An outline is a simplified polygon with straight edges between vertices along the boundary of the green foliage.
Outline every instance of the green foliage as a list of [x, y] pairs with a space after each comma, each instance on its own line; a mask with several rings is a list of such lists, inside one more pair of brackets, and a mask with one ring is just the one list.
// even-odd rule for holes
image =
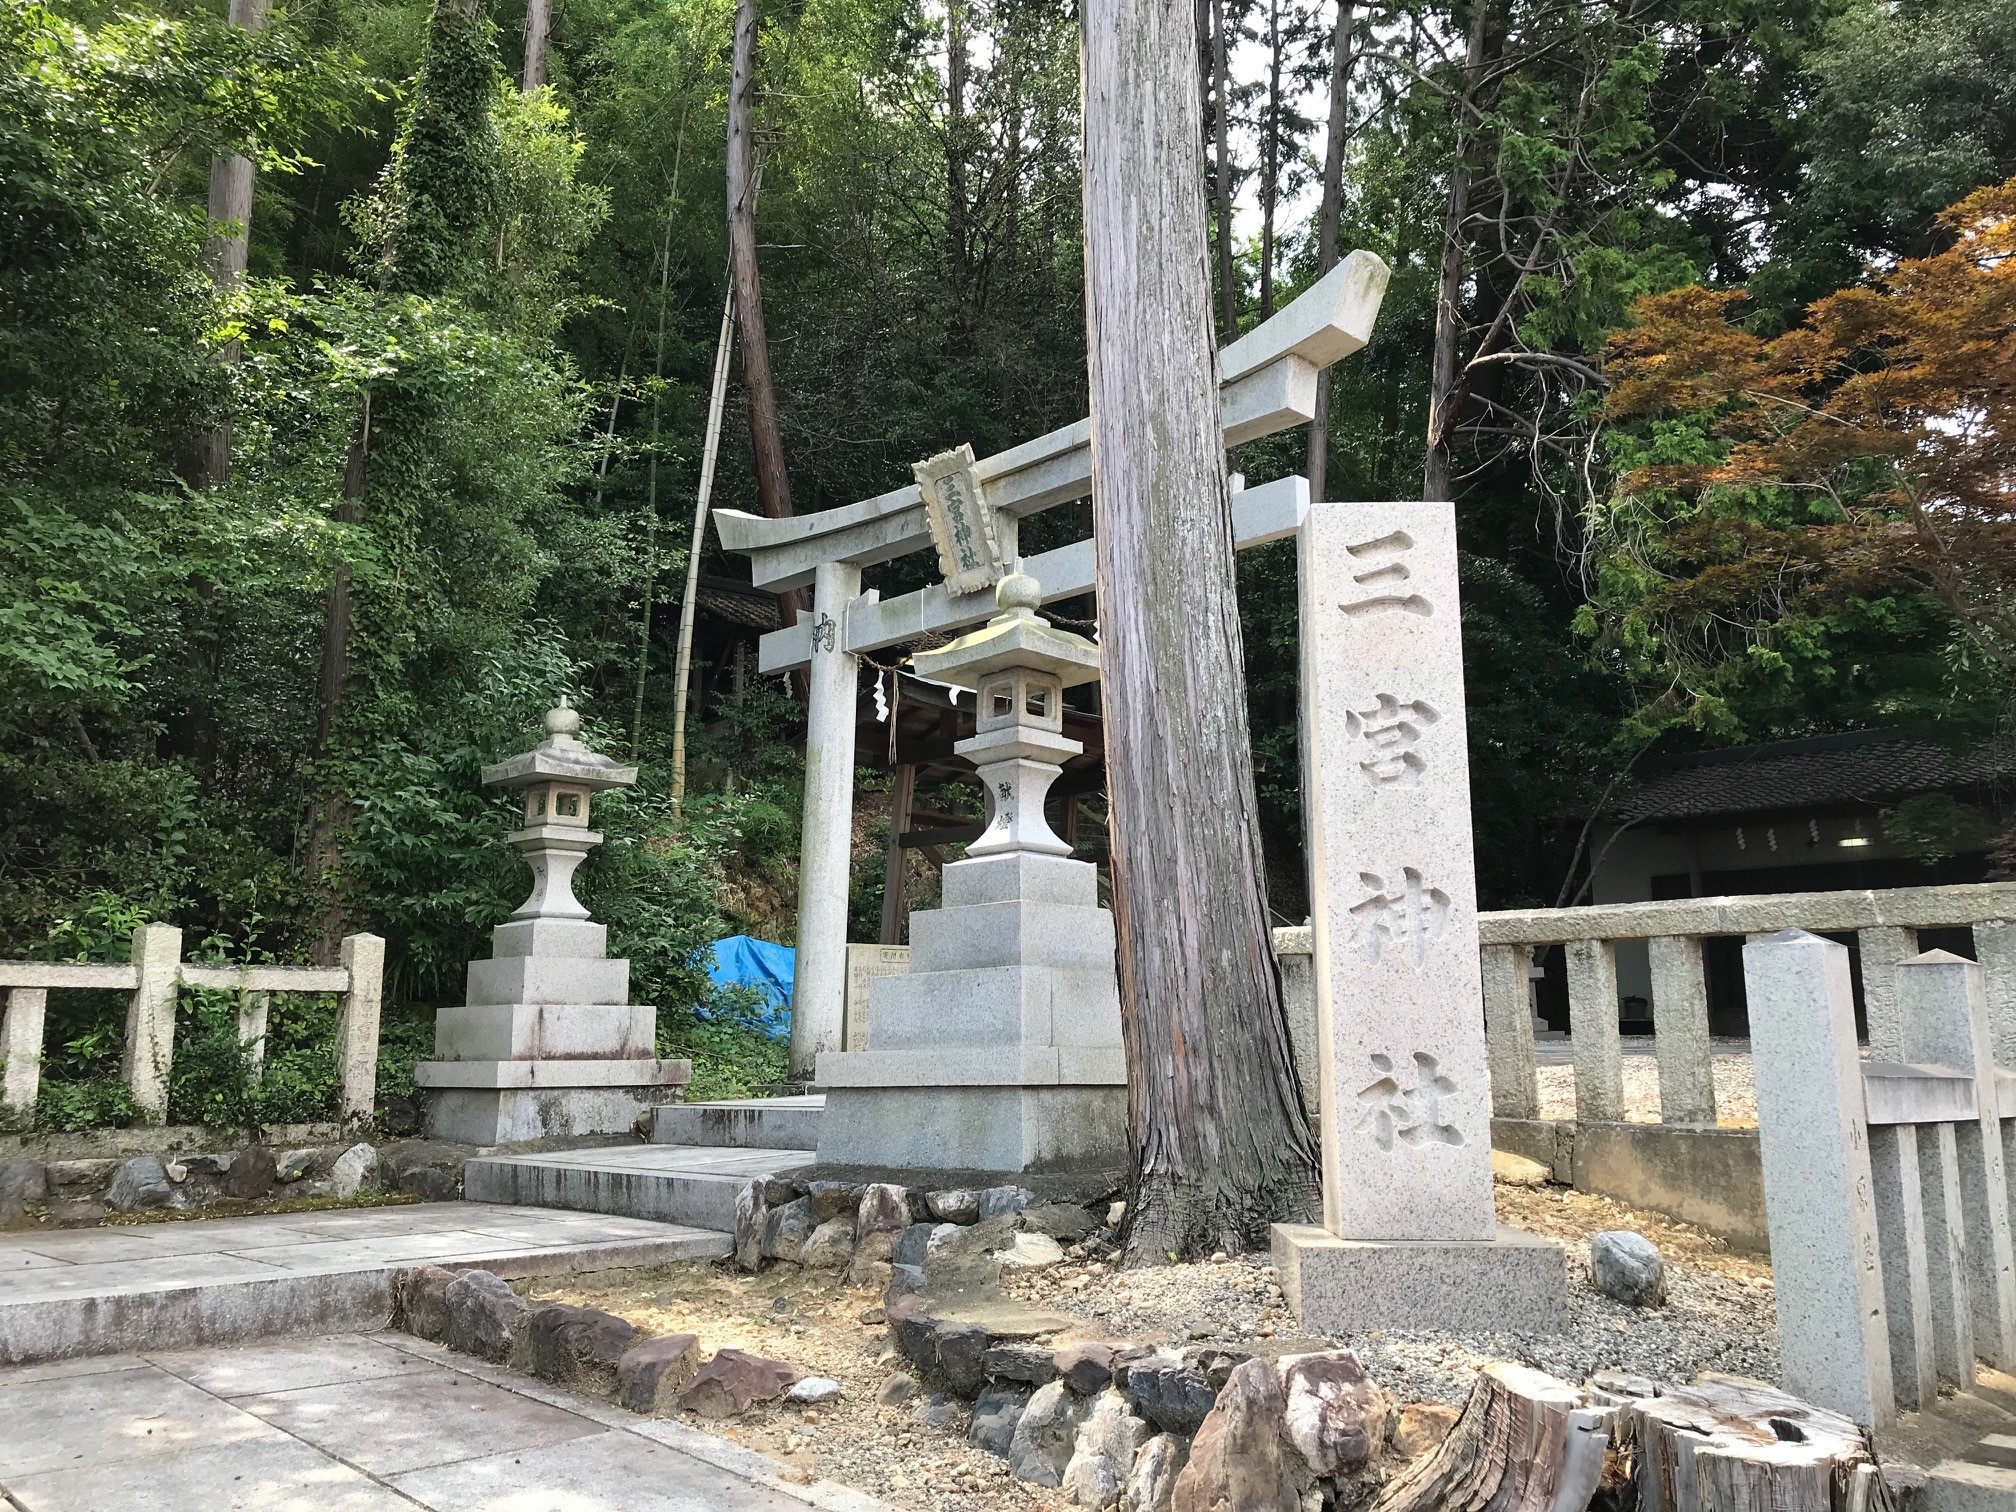
[[1981, 849], [1996, 831], [1996, 825], [1979, 809], [1944, 793], [1913, 795], [1881, 813], [1883, 838], [1906, 856], [1924, 863]]
[[323, 1120], [334, 1116], [337, 1080], [334, 1051], [337, 1010], [333, 1000], [275, 998], [269, 1013], [263, 1067], [254, 1059], [257, 1042], [239, 1039], [236, 994], [204, 989], [186, 989], [180, 1009], [170, 1078], [169, 1121], [248, 1131], [269, 1125]]

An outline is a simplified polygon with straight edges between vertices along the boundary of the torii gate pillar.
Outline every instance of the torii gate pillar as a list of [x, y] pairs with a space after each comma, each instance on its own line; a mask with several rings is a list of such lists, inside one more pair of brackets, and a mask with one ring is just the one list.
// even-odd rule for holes
[[862, 568], [856, 563], [833, 560], [815, 568], [809, 664], [804, 806], [788, 1072], [794, 1081], [811, 1082], [820, 1052], [842, 1050], [852, 826], [858, 657], [845, 649], [843, 620], [848, 607], [861, 591]]

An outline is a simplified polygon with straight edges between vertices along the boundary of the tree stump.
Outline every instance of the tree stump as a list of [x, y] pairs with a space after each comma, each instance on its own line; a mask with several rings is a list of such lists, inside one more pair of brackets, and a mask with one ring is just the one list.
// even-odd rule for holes
[[1641, 1512], [1871, 1512], [1883, 1503], [1866, 1437], [1853, 1421], [1766, 1386], [1711, 1376], [1695, 1385], [1625, 1402], [1618, 1409], [1617, 1438], [1633, 1450]]
[[1482, 1370], [1458, 1421], [1442, 1445], [1392, 1482], [1374, 1505], [1373, 1512], [1577, 1512], [1586, 1507], [1601, 1477], [1609, 1434], [1610, 1409], [1583, 1407], [1579, 1390], [1545, 1373], [1500, 1362]]

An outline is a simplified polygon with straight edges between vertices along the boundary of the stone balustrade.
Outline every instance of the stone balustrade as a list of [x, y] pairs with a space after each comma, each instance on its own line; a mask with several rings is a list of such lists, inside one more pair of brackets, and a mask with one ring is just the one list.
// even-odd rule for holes
[[47, 995], [50, 990], [107, 989], [130, 993], [121, 1075], [144, 1122], [165, 1123], [174, 1045], [177, 988], [186, 985], [239, 992], [238, 1028], [241, 1039], [252, 1043], [255, 1063], [261, 1058], [273, 993], [335, 994], [342, 998], [336, 1033], [340, 1116], [346, 1124], [368, 1120], [374, 1108], [385, 941], [372, 933], [344, 938], [337, 968], [217, 965], [183, 962], [181, 929], [152, 922], [133, 930], [130, 962], [121, 965], [0, 960], [0, 990], [5, 992], [4, 1016], [0, 1016], [0, 1123], [26, 1128], [32, 1124], [40, 1087]]
[[1891, 979], [1903, 1028], [1895, 1059], [1865, 1059], [1857, 1042], [1847, 948], [1799, 930], [1785, 930], [1744, 946], [1767, 1214], [1779, 1321], [1783, 1383], [1788, 1390], [1875, 1427], [1931, 1403], [1942, 1387], [1973, 1390], [1976, 1360], [2005, 1371], [2016, 1366], [2016, 1260], [2012, 1260], [2010, 1173], [2016, 1162], [2016, 1076], [1995, 1066], [1985, 967], [1939, 949], [1896, 962]]
[[1565, 950], [1578, 1122], [1616, 1121], [1624, 1116], [1616, 945], [1623, 940], [1645, 941], [1651, 969], [1651, 1003], [1663, 1122], [1713, 1126], [1716, 1116], [1702, 939], [1717, 936], [1756, 938], [1792, 927], [1818, 934], [1855, 933], [1860, 950], [1869, 1053], [1876, 1060], [1900, 1060], [1906, 1030], [1897, 987], [1899, 964], [1917, 953], [1919, 930], [1970, 928], [1986, 991], [1992, 1043], [1999, 1063], [2016, 1065], [2016, 884], [1992, 883], [1921, 888], [1734, 896], [1480, 914], [1478, 922], [1495, 1117], [1527, 1120], [1540, 1117], [1529, 978], [1533, 951], [1559, 944]]

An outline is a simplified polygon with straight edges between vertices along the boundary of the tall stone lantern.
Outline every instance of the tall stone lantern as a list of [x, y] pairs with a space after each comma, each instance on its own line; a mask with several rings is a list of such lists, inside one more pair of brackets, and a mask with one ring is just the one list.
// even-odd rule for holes
[[1047, 824], [1043, 801], [1063, 762], [1083, 747], [1063, 734], [1063, 691], [1098, 677], [1098, 647], [1041, 619], [1039, 584], [1017, 572], [996, 587], [1000, 613], [983, 628], [913, 662], [919, 675], [975, 690], [976, 733], [953, 748], [974, 763], [989, 802], [987, 829], [943, 875], [942, 908], [912, 913], [909, 972], [869, 984], [867, 1049], [819, 1055], [817, 1080], [827, 1096], [819, 1147], [820, 1162], [982, 1173], [1111, 1170], [1124, 1163], [1126, 1095], [1112, 914], [1097, 905], [1097, 868], [1075, 858]]
[[628, 1003], [629, 961], [606, 958], [606, 927], [593, 921], [572, 890], [573, 874], [604, 837], [589, 826], [593, 794], [635, 784], [638, 771], [587, 749], [577, 738], [581, 716], [563, 702], [544, 716], [546, 739], [534, 749], [482, 770], [485, 786], [523, 790], [523, 825], [507, 837], [533, 871], [533, 890], [508, 921], [492, 929], [493, 957], [469, 962], [466, 1003], [437, 1010], [435, 1060], [415, 1066], [415, 1083], [429, 1090], [426, 1127], [432, 1137], [488, 1145], [554, 1136], [625, 1132], [642, 1109], [675, 1098], [692, 1073], [689, 1061], [655, 1059], [655, 1009]]

